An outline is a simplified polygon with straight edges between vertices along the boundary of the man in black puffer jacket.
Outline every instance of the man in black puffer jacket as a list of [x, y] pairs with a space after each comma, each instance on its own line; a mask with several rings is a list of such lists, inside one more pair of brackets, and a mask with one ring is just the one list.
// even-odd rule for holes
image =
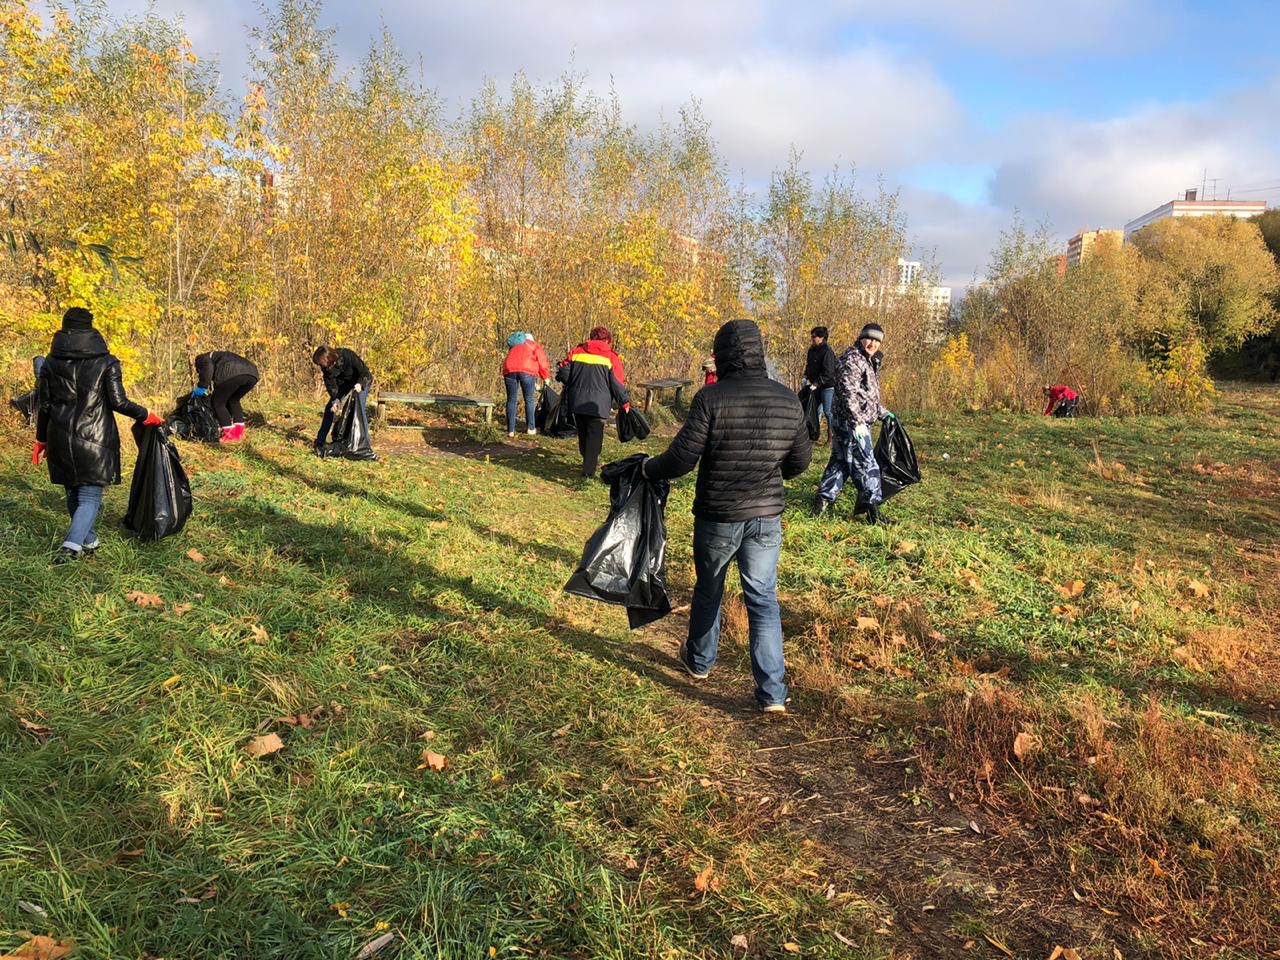
[[748, 613], [751, 657], [758, 705], [766, 712], [785, 712], [787, 689], [785, 682], [780, 612], [776, 592], [776, 574], [782, 536], [780, 518], [785, 505], [783, 481], [799, 475], [809, 466], [813, 450], [796, 393], [767, 377], [763, 341], [756, 323], [739, 319], [722, 325], [713, 342], [719, 382], [702, 388], [695, 396], [687, 420], [665, 453], [644, 462], [644, 474], [651, 479], [676, 479], [699, 467], [694, 506], [694, 559], [697, 579], [692, 600], [688, 638], [678, 654], [685, 669], [695, 680], [707, 677], [717, 655], [721, 605], [728, 563], [736, 558]]
[[150, 425], [158, 425], [163, 421], [144, 407], [129, 400], [123, 386], [120, 362], [110, 353], [102, 335], [92, 326], [93, 314], [75, 306], [65, 313], [61, 329], [53, 338], [52, 347], [39, 373], [37, 432], [31, 463], [38, 465], [42, 456], [47, 460], [51, 481], [66, 488], [66, 504], [72, 522], [53, 562], [61, 564], [95, 551], [99, 544], [95, 526], [106, 486], [121, 482], [120, 443], [114, 413], [120, 413]]

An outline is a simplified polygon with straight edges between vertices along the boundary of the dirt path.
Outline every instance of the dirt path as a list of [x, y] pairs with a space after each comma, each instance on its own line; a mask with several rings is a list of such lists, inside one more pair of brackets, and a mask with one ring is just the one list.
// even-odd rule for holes
[[1048, 957], [1057, 945], [1079, 949], [1084, 956], [1111, 956], [1117, 946], [1125, 957], [1136, 957], [1115, 920], [1077, 900], [1061, 880], [1060, 865], [1051, 865], [1039, 837], [1019, 823], [998, 823], [987, 810], [963, 807], [925, 785], [912, 756], [884, 757], [873, 742], [874, 729], [855, 730], [832, 722], [816, 699], [799, 690], [786, 717], [763, 716], [753, 708], [751, 674], [742, 649], [723, 646], [721, 661], [707, 681], [694, 682], [680, 670], [673, 656], [687, 627], [686, 617], [676, 614], [652, 629], [630, 649], [634, 656], [670, 676], [674, 688], [688, 687], [687, 706], [720, 740], [748, 748], [741, 776], [726, 779], [736, 796], [757, 807], [762, 825], [791, 832], [815, 844], [815, 858], [840, 892], [849, 890], [884, 907], [878, 932], [896, 960], [955, 957]]

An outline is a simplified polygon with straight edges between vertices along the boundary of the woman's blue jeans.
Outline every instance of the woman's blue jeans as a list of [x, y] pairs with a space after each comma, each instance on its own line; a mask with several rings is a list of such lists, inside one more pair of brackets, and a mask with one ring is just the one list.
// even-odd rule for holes
[[102, 486], [92, 485], [66, 486], [66, 503], [71, 522], [62, 546], [78, 553], [85, 548], [95, 549], [99, 541], [94, 528], [101, 508], [104, 490]]
[[508, 433], [514, 433], [516, 429], [519, 395], [523, 390], [526, 412], [526, 428], [530, 430], [535, 429], [535, 392], [537, 380], [533, 374], [517, 372], [504, 375], [506, 391], [506, 416]]

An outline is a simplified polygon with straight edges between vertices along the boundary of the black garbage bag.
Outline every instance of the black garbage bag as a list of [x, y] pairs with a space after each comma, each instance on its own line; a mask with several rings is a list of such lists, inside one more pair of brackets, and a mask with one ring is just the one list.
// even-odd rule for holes
[[809, 437], [812, 441], [818, 440], [821, 432], [820, 418], [821, 400], [821, 392], [811, 385], [805, 385], [799, 392], [799, 398], [804, 411], [806, 426]]
[[535, 427], [539, 432], [544, 434], [548, 432], [549, 426], [553, 423], [560, 404], [560, 396], [553, 388], [545, 384], [535, 409]]
[[353, 390], [348, 394], [338, 417], [337, 427], [331, 442], [323, 443], [319, 449], [320, 456], [326, 458], [343, 458], [355, 460], [376, 460], [377, 458], [372, 449], [367, 414]]
[[[921, 475], [912, 441], [898, 418], [894, 417], [883, 421], [874, 449], [874, 453], [881, 473], [882, 500], [887, 501], [907, 487], [921, 481]], [[865, 512], [866, 506], [859, 500], [855, 512], [860, 513]]]
[[552, 437], [561, 438], [575, 437], [577, 433], [577, 425], [567, 389], [560, 397], [555, 409], [549, 414], [547, 427], [545, 432]]
[[146, 427], [136, 422], [132, 430], [139, 450], [131, 483], [128, 507], [122, 525], [145, 540], [158, 540], [182, 531], [193, 509], [191, 489], [176, 447], [170, 438], [168, 426]]
[[588, 540], [577, 569], [563, 589], [568, 593], [626, 607], [631, 628], [636, 629], [664, 617], [671, 609], [665, 582], [665, 555], [666, 537], [664, 513], [670, 487], [669, 482], [650, 480], [642, 476], [641, 467], [646, 455], [638, 454], [604, 466], [600, 476], [611, 484], [611, 506], [607, 520]]
[[185, 440], [215, 443], [220, 439], [221, 429], [213, 410], [209, 396], [196, 396], [189, 393], [177, 400], [175, 409], [165, 420], [173, 436]]
[[23, 419], [27, 426], [31, 425], [35, 418], [38, 395], [35, 389], [11, 398], [9, 404]]
[[642, 413], [634, 409], [629, 410], [619, 409], [616, 420], [618, 438], [620, 442], [625, 443], [635, 440], [644, 440], [650, 435], [651, 428], [647, 420]]

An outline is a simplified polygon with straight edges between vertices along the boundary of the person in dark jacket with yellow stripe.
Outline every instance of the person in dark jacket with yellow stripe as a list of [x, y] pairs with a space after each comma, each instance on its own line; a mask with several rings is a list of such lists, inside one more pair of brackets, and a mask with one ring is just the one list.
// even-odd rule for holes
[[784, 673], [782, 624], [776, 590], [777, 567], [782, 539], [781, 516], [785, 506], [784, 481], [800, 475], [810, 464], [813, 449], [797, 394], [768, 377], [762, 335], [752, 320], [733, 320], [721, 327], [713, 343], [719, 380], [696, 393], [685, 424], [664, 453], [643, 462], [643, 475], [654, 480], [673, 480], [699, 467], [694, 503], [693, 551], [696, 574], [687, 638], [678, 655], [686, 672], [695, 679], [706, 679], [717, 657], [723, 592], [729, 563], [736, 560], [748, 615], [750, 652], [758, 706], [767, 713], [786, 712], [787, 691]]
[[603, 442], [605, 422], [610, 415], [615, 401], [625, 410], [630, 411], [629, 396], [625, 387], [625, 375], [621, 358], [613, 351], [611, 332], [602, 325], [591, 329], [588, 341], [575, 347], [561, 363], [557, 372], [557, 380], [566, 386], [566, 399], [577, 423], [580, 452], [583, 458], [582, 475], [588, 477], [595, 475]]

